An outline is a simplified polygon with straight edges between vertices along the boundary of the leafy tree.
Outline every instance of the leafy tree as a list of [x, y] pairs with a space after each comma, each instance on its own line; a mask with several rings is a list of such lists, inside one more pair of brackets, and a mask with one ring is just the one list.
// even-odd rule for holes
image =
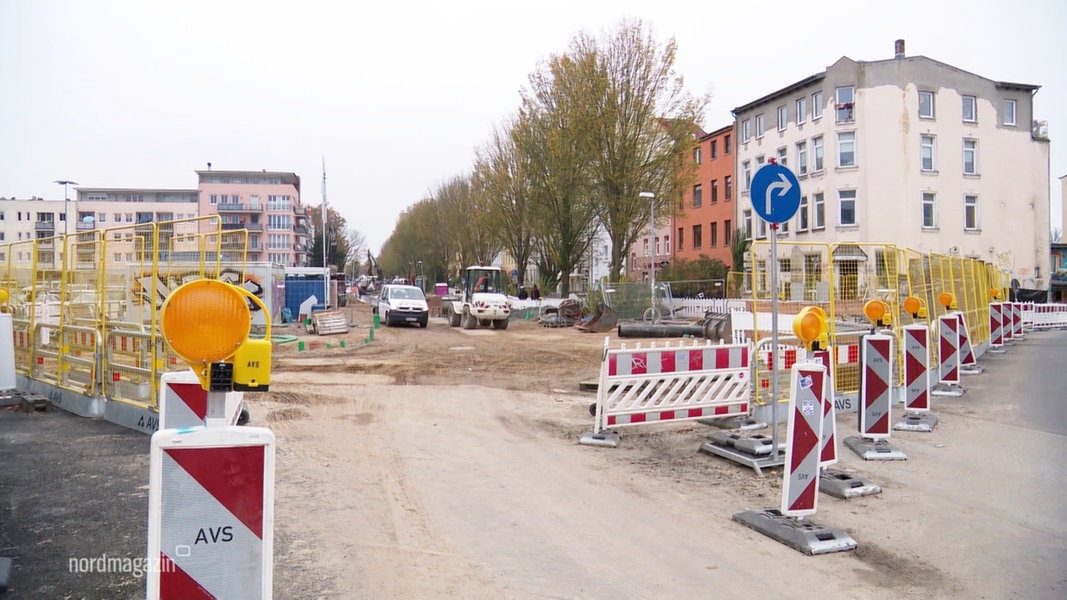
[[750, 251], [752, 241], [748, 236], [746, 230], [742, 227], [735, 229], [731, 245], [732, 271], [737, 272], [744, 272], [745, 255]]
[[624, 21], [611, 36], [599, 41], [582, 33], [572, 41], [568, 54], [575, 66], [574, 75], [586, 84], [570, 88], [575, 95], [570, 100], [583, 123], [581, 133], [587, 136], [590, 153], [587, 157], [592, 196], [597, 214], [611, 241], [610, 273], [621, 273], [630, 247], [640, 238], [651, 217], [652, 204], [639, 196], [641, 192], [654, 192], [655, 214], [666, 216], [675, 210], [683, 190], [695, 180], [696, 166], [689, 158], [694, 137], [700, 130], [697, 124], [708, 103], [708, 96], [693, 98], [684, 91], [684, 80], [674, 69], [678, 46], [673, 39], [661, 46], [640, 21]]
[[337, 271], [343, 273], [350, 256], [350, 240], [353, 232], [347, 232], [347, 224], [345, 219], [335, 210], [327, 205], [326, 228], [322, 227], [322, 212], [320, 204], [319, 208], [311, 210], [311, 219], [315, 234], [308, 252], [308, 267], [323, 267], [323, 242], [327, 242], [326, 264], [336, 267]]

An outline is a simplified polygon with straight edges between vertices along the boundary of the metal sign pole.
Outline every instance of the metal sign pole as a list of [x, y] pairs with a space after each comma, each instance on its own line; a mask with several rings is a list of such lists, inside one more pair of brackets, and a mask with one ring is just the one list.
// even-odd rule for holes
[[778, 438], [778, 403], [779, 399], [778, 362], [785, 364], [778, 346], [778, 292], [777, 275], [778, 271], [777, 252], [777, 223], [770, 223], [771, 236], [771, 300], [772, 316], [771, 331], [773, 364], [771, 365], [772, 377], [771, 393], [772, 397], [771, 418], [772, 440], [771, 455], [776, 463], [779, 451]]

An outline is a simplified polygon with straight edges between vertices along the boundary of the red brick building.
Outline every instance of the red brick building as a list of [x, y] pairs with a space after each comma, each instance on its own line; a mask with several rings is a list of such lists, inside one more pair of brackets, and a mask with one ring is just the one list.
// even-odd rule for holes
[[692, 159], [697, 165], [698, 173], [697, 180], [683, 195], [681, 210], [674, 223], [673, 259], [695, 260], [703, 256], [720, 259], [728, 266], [732, 263], [730, 248], [735, 225], [734, 218], [735, 197], [737, 193], [733, 178], [735, 170], [734, 163], [734, 125], [730, 124], [700, 137], [693, 149]]

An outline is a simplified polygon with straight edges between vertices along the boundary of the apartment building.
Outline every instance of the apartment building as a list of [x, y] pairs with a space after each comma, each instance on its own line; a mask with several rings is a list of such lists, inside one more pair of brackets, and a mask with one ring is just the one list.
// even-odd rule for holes
[[[76, 186], [76, 220], [67, 233], [85, 233], [108, 230], [108, 234], [103, 237], [104, 247], [100, 249], [107, 264], [110, 268], [144, 263], [144, 253], [152, 251], [153, 240], [146, 239], [138, 227], [146, 224], [191, 219], [197, 216], [197, 191], [192, 189], [126, 188], [110, 188]], [[95, 262], [100, 259], [95, 250], [86, 246], [81, 249], [76, 260], [80, 262]], [[174, 233], [195, 233], [195, 228], [189, 226], [186, 231], [179, 231]]]
[[303, 266], [307, 263], [310, 220], [309, 210], [300, 203], [300, 177], [292, 172], [252, 171], [219, 171], [210, 169], [195, 171], [198, 177], [197, 204], [200, 216], [219, 215], [224, 230], [245, 229], [249, 231], [247, 260], [251, 262], [271, 262], [291, 267]]
[[33, 265], [34, 255], [28, 242], [23, 249], [16, 243], [39, 240], [37, 258], [38, 266], [49, 267], [61, 261], [61, 244], [50, 238], [66, 235], [69, 225], [75, 219], [74, 202], [62, 200], [47, 200], [37, 197], [23, 199], [0, 197], [0, 244], [16, 244], [11, 247], [11, 257], [0, 249], [0, 262], [10, 261], [14, 266], [29, 267]]
[[923, 56], [906, 57], [903, 40], [897, 40], [893, 59], [859, 62], [844, 56], [825, 70], [735, 108], [737, 200], [735, 217], [753, 239], [767, 239], [767, 225], [753, 212], [749, 189], [754, 172], [771, 159], [789, 167], [799, 177], [802, 197], [797, 215], [780, 229], [779, 239], [803, 242], [855, 242], [890, 243], [920, 251], [980, 258], [1010, 272], [1024, 287], [1043, 288], [1049, 283], [1049, 144], [1043, 122], [1034, 121], [1033, 97], [1040, 86], [992, 80]]
[[720, 260], [728, 266], [733, 262], [730, 249], [734, 227], [734, 154], [732, 148], [734, 128], [732, 124], [709, 133], [704, 133], [697, 138], [692, 155], [692, 159], [697, 168], [697, 181], [683, 193], [682, 205], [674, 223], [674, 257], [689, 260], [696, 260], [703, 256]]

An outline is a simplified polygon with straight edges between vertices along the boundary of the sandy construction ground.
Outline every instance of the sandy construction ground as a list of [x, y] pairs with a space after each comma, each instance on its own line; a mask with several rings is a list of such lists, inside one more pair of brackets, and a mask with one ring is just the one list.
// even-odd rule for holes
[[[697, 451], [710, 428], [696, 422], [626, 428], [616, 449], [579, 446], [578, 437], [593, 426], [588, 410], [596, 395], [579, 391], [578, 382], [596, 380], [606, 336], [611, 347], [638, 341], [515, 320], [506, 331], [454, 329], [434, 318], [427, 329], [382, 327], [368, 345], [369, 308], [348, 308], [353, 327], [348, 335], [302, 337], [308, 343], [331, 342], [299, 353], [296, 342], [276, 346], [271, 392], [248, 396], [255, 425], [270, 426], [277, 435], [275, 594], [278, 598], [996, 598], [1062, 598], [1067, 596], [1067, 467], [1064, 435], [1002, 422], [1003, 399], [1028, 382], [1007, 357], [990, 358], [985, 375], [965, 380], [969, 393], [962, 398], [934, 400], [940, 422], [933, 433], [897, 432], [892, 442], [907, 453], [908, 461], [864, 461], [842, 446], [840, 467], [882, 485], [883, 493], [845, 501], [821, 494], [815, 522], [849, 533], [860, 544], [856, 551], [810, 557], [731, 520], [734, 512], [780, 506], [781, 472], [769, 469], [763, 477], [738, 464]], [[855, 430], [855, 414], [838, 416], [842, 438]]]

